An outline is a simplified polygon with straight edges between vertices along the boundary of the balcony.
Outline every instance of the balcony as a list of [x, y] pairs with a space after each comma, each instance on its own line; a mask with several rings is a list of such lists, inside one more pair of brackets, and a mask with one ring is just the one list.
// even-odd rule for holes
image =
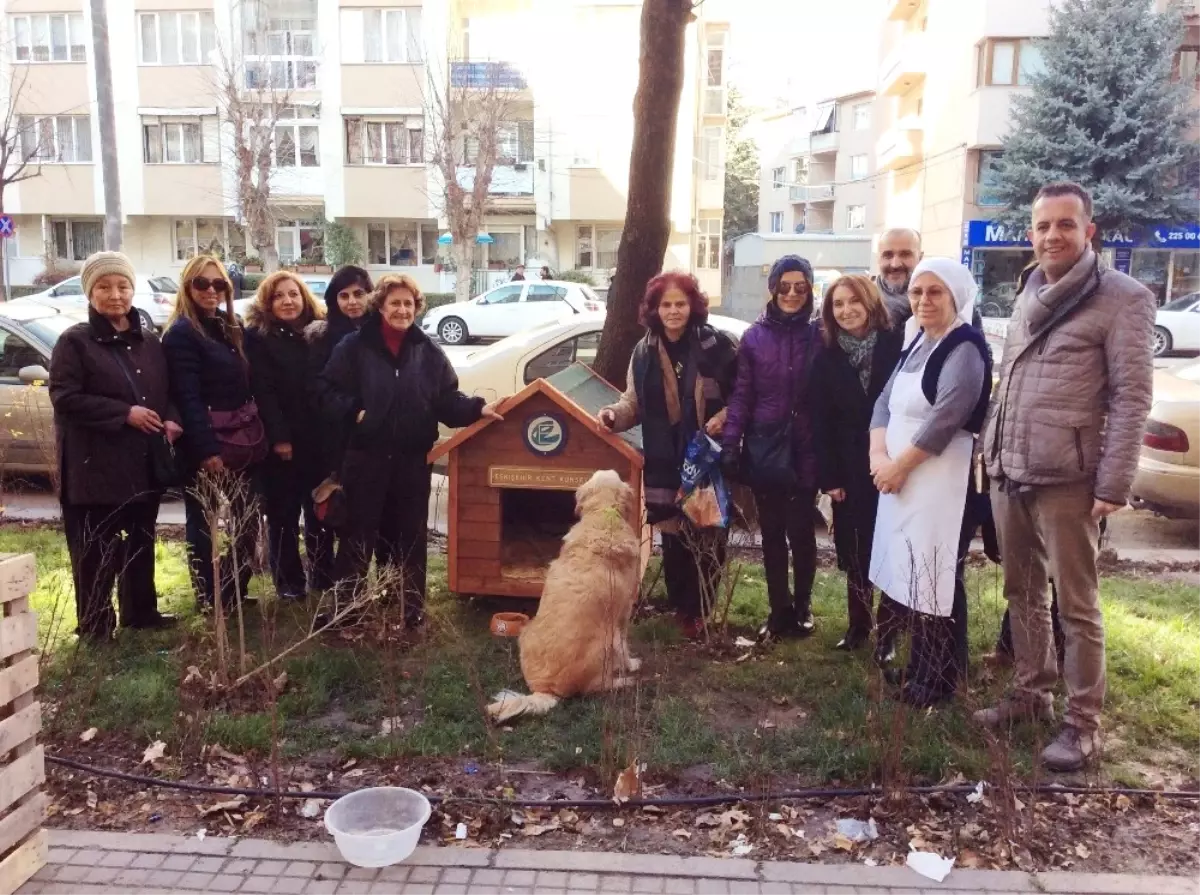
[[818, 155], [838, 152], [839, 135], [837, 131], [829, 131], [831, 132], [811, 133], [809, 151], [811, 155]]
[[[488, 193], [489, 197], [489, 204], [495, 207], [506, 207], [532, 205], [533, 200], [534, 184], [533, 163], [518, 163], [510, 165], [495, 165], [492, 170], [492, 175]], [[475, 169], [472, 165], [458, 168], [457, 179], [460, 187], [469, 192], [474, 187]]]
[[525, 77], [510, 64], [506, 62], [489, 62], [451, 61], [450, 66], [450, 83], [453, 88], [513, 90], [517, 91], [526, 90], [528, 86]]
[[876, 163], [879, 171], [893, 171], [918, 161], [923, 155], [923, 124], [918, 118], [901, 119], [881, 135], [876, 147]]
[[920, 5], [919, 0], [887, 0], [886, 19], [890, 21], [905, 21], [911, 18], [918, 9]]
[[789, 188], [789, 200], [793, 203], [812, 203], [834, 201], [834, 184], [819, 184], [817, 185], [794, 185]]
[[904, 37], [896, 48], [885, 59], [880, 69], [879, 92], [884, 95], [893, 96], [901, 96], [924, 82], [926, 71], [926, 45], [925, 34], [918, 32], [912, 32]]

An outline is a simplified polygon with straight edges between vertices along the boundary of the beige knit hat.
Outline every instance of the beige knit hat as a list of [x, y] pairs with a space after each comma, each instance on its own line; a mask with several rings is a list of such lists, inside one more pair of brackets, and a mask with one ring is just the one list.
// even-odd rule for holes
[[135, 285], [136, 277], [133, 266], [129, 258], [121, 252], [102, 251], [93, 254], [85, 260], [81, 273], [81, 281], [84, 294], [90, 297], [91, 288], [100, 277], [112, 274], [118, 274], [126, 277], [131, 285]]

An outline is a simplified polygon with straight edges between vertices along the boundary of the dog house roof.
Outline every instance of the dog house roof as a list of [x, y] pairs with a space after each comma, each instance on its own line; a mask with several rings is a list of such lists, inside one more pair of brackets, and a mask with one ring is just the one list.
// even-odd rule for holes
[[[599, 430], [596, 426], [600, 409], [617, 401], [621, 392], [582, 363], [576, 362], [547, 379], [538, 379], [517, 394], [505, 400], [498, 409], [502, 415], [529, 399], [534, 394], [544, 394], [583, 424], [587, 425], [596, 436], [607, 442], [641, 466], [643, 445], [641, 427], [637, 426], [621, 434], [612, 434]], [[433, 448], [428, 457], [430, 464], [446, 455], [496, 420], [481, 419], [471, 426], [460, 430], [449, 439]]]

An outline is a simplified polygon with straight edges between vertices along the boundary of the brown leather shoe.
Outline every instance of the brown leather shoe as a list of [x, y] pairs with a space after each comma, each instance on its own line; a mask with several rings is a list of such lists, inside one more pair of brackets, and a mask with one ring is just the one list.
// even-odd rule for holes
[[973, 720], [980, 725], [995, 728], [1017, 723], [1032, 722], [1052, 722], [1056, 719], [1053, 704], [1049, 702], [1032, 702], [1010, 698], [1005, 698], [995, 706], [973, 712]]

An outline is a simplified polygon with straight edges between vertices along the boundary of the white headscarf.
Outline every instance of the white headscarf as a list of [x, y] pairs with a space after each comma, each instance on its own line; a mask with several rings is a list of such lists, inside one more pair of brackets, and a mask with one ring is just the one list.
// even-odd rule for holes
[[[926, 257], [919, 262], [913, 272], [910, 284], [922, 273], [931, 273], [940, 279], [950, 292], [955, 303], [958, 318], [970, 326], [973, 320], [974, 308], [978, 287], [970, 270], [958, 261], [950, 258], [940, 257]], [[906, 322], [905, 335], [905, 343], [910, 344], [917, 334], [920, 328], [914, 316], [910, 316]]]

